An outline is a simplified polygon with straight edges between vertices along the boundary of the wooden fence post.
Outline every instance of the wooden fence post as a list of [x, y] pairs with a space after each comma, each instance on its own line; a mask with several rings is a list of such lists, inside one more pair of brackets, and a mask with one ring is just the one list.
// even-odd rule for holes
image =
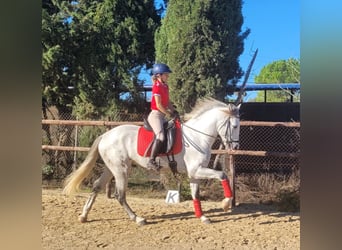
[[[77, 152], [75, 149], [74, 154], [74, 158], [73, 161], [72, 170], [75, 171], [77, 167]], [[78, 145], [78, 125], [75, 125], [75, 136], [74, 141], [75, 139], [74, 146], [76, 148]]]

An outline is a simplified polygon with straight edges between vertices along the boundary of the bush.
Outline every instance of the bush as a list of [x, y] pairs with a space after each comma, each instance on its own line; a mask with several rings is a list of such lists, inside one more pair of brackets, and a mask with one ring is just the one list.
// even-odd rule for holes
[[269, 173], [260, 175], [250, 174], [241, 174], [237, 176], [236, 181], [236, 196], [238, 200], [237, 203], [247, 203], [251, 202], [253, 203], [258, 202], [263, 204], [274, 205], [276, 206], [278, 210], [286, 212], [295, 212], [299, 211], [300, 196], [299, 191], [300, 185], [300, 181], [299, 170], [295, 170], [291, 175], [287, 175], [271, 174]]
[[281, 190], [276, 196], [276, 206], [280, 212], [299, 212], [300, 210], [300, 198], [299, 191], [297, 190]]
[[46, 165], [42, 166], [42, 179], [44, 180], [48, 180], [52, 178], [53, 176], [54, 171], [53, 166], [49, 165]]

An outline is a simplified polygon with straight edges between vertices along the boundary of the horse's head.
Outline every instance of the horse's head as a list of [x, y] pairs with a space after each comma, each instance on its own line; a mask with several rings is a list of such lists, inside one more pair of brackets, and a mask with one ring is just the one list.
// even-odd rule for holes
[[[207, 132], [203, 133], [196, 129], [192, 129], [201, 133], [198, 134], [204, 134], [210, 137], [216, 138], [217, 135], [219, 135], [226, 149], [239, 149], [240, 120], [239, 111], [241, 104], [235, 104], [231, 103], [227, 104], [212, 98], [204, 98], [198, 100], [194, 108], [191, 113], [185, 115], [185, 120], [190, 120], [192, 119], [199, 122], [202, 126], [207, 127], [200, 130]], [[205, 125], [202, 125], [204, 121]]]
[[218, 128], [218, 133], [226, 149], [238, 149], [239, 147], [240, 122], [239, 110], [240, 106], [241, 105], [228, 104], [228, 107], [221, 110], [222, 111], [226, 114], [223, 119], [219, 121]]

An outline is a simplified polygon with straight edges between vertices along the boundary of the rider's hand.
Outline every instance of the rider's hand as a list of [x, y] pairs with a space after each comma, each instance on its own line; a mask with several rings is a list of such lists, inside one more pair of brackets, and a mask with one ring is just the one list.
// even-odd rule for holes
[[171, 118], [174, 119], [179, 118], [179, 114], [177, 110], [174, 110], [171, 114]]

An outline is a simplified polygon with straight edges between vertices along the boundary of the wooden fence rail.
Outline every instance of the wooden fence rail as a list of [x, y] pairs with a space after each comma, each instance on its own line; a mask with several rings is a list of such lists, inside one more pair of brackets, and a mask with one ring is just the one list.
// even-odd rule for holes
[[[212, 150], [211, 153], [214, 154], [226, 154], [233, 155], [258, 156], [262, 156], [287, 157], [299, 157], [300, 153], [286, 152], [282, 152], [262, 151], [240, 150], [224, 150], [220, 149], [222, 150]], [[83, 147], [63, 146], [43, 145], [42, 144], [42, 149], [45, 150], [52, 150], [73, 151], [80, 151], [84, 152], [89, 151], [90, 147]]]
[[[42, 124], [51, 125], [69, 125], [76, 126], [74, 125], [85, 126], [116, 126], [128, 124], [139, 125], [143, 125], [142, 121], [98, 121], [80, 120], [53, 120], [45, 119], [47, 120], [42, 120]], [[274, 122], [252, 121], [240, 121], [241, 126], [283, 126], [281, 125], [288, 127], [300, 127], [300, 123], [298, 122]]]
[[116, 126], [129, 124], [138, 125], [143, 125], [143, 122], [138, 121], [134, 122], [126, 121], [128, 122], [119, 121], [121, 122], [113, 121], [97, 121], [79, 120], [42, 120], [42, 124], [51, 125], [69, 125], [76, 126], [74, 125], [85, 126]]

